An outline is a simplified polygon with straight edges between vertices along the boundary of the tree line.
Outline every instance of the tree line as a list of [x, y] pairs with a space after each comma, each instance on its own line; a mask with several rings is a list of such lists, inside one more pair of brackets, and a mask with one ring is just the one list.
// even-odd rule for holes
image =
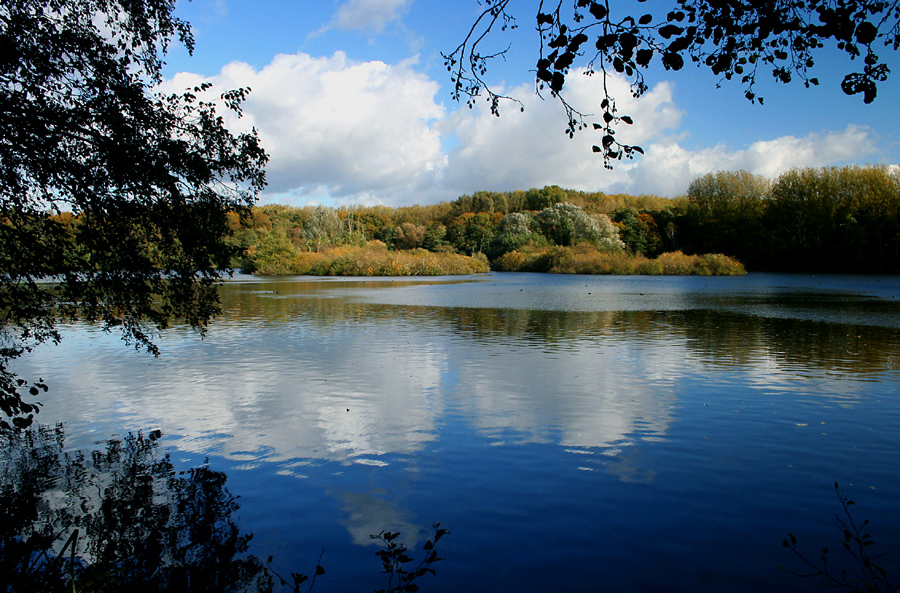
[[649, 258], [680, 250], [688, 255], [718, 253], [736, 258], [752, 271], [900, 273], [900, 174], [896, 168], [875, 166], [792, 170], [772, 180], [743, 171], [710, 173], [692, 181], [686, 195], [672, 199], [649, 195], [631, 196], [567, 190], [557, 186], [505, 192], [479, 191], [450, 202], [393, 208], [385, 206], [303, 207], [268, 205], [228, 214], [229, 235], [226, 240], [235, 250], [234, 266], [250, 272], [299, 252], [315, 252], [346, 245], [361, 246], [378, 241], [392, 250], [416, 250], [484, 256], [494, 264], [509, 252], [589, 244], [599, 251], [616, 251]]
[[677, 230], [676, 238], [688, 249], [698, 251], [722, 251], [739, 259], [751, 270], [853, 273], [900, 273], [900, 168], [884, 166], [853, 167], [790, 170], [772, 181], [745, 172], [708, 174], [693, 182], [674, 222]]
[[529, 241], [540, 243], [566, 245], [582, 240], [601, 242], [605, 236], [615, 244], [616, 238], [606, 213], [623, 207], [657, 209], [666, 207], [670, 200], [653, 196], [612, 195], [565, 190], [557, 186], [505, 192], [478, 191], [449, 202], [392, 208], [385, 206], [308, 207], [296, 208], [280, 205], [254, 207], [243, 214], [229, 213], [230, 244], [243, 252], [236, 267], [251, 268], [260, 255], [291, 248], [303, 251], [319, 251], [341, 245], [359, 245], [378, 240], [392, 249], [405, 250], [420, 248], [436, 252], [455, 252], [467, 255], [482, 253], [493, 259], [519, 245]]

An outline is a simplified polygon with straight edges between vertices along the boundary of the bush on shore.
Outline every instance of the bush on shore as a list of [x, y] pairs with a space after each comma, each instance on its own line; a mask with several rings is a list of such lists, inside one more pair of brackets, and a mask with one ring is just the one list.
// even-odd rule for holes
[[494, 261], [494, 269], [502, 271], [538, 272], [580, 274], [642, 275], [744, 275], [746, 271], [740, 262], [721, 254], [686, 255], [680, 251], [665, 253], [652, 260], [640, 255], [633, 255], [621, 250], [598, 250], [589, 244], [581, 244], [575, 247], [555, 247], [526, 249], [508, 252]]
[[351, 246], [342, 246], [322, 251], [294, 251], [289, 258], [282, 258], [276, 262], [258, 261], [254, 271], [258, 274], [340, 276], [421, 276], [459, 275], [489, 272], [489, 267], [486, 258], [470, 257], [454, 253], [436, 253], [419, 248], [410, 250], [394, 251], [388, 250], [385, 244], [379, 241], [371, 241], [363, 247]]

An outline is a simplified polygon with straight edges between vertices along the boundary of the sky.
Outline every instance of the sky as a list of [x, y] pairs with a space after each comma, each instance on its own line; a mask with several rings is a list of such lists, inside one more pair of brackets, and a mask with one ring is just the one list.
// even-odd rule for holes
[[[197, 45], [192, 55], [177, 44], [169, 49], [161, 90], [176, 92], [208, 80], [217, 92], [239, 87], [251, 87], [241, 120], [228, 119], [235, 132], [255, 127], [271, 157], [267, 170], [268, 185], [259, 204], [344, 206], [352, 204], [401, 206], [449, 201], [480, 190], [507, 191], [554, 185], [576, 190], [674, 197], [685, 194], [692, 180], [709, 172], [743, 169], [772, 179], [791, 168], [900, 163], [900, 124], [895, 111], [900, 102], [899, 67], [881, 88], [873, 105], [841, 93], [841, 77], [857, 65], [835, 50], [819, 52], [813, 73], [822, 85], [807, 90], [801, 83], [777, 84], [765, 76], [757, 88], [765, 100], [762, 106], [747, 101], [738, 82], [720, 82], [709, 72], [688, 64], [681, 72], [667, 72], [657, 63], [646, 73], [650, 91], [634, 100], [624, 79], [609, 80], [620, 113], [632, 116], [635, 124], [618, 129], [620, 141], [641, 146], [646, 154], [605, 169], [602, 158], [590, 150], [600, 136], [591, 130], [567, 137], [565, 113], [556, 101], [536, 96], [533, 71], [539, 43], [534, 27], [537, 1], [520, 0], [510, 3], [519, 28], [492, 38], [494, 50], [510, 48], [504, 59], [493, 64], [486, 77], [493, 87], [523, 104], [503, 104], [500, 118], [493, 116], [486, 101], [471, 109], [451, 99], [452, 84], [440, 53], [449, 53], [462, 41], [483, 6], [474, 0], [178, 0], [176, 14], [191, 23]], [[600, 113], [601, 76], [568, 76], [566, 99], [584, 113]], [[628, 0], [610, 3], [621, 14], [665, 13], [673, 2], [651, 0], [635, 6]]]

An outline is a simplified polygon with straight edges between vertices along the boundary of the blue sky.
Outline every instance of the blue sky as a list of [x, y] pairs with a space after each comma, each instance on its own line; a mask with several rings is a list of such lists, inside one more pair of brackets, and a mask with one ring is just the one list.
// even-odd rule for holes
[[[725, 83], [717, 90], [714, 75], [690, 65], [677, 74], [652, 66], [646, 77], [651, 89], [640, 101], [631, 99], [625, 81], [611, 81], [621, 112], [632, 115], [636, 124], [618, 132], [624, 141], [642, 145], [647, 155], [607, 170], [590, 148], [599, 141], [593, 132], [583, 132], [571, 140], [563, 134], [566, 119], [558, 103], [535, 96], [531, 69], [536, 61], [537, 39], [533, 26], [537, 2], [524, 0], [512, 4], [520, 29], [495, 39], [497, 50], [512, 45], [505, 62], [497, 62], [487, 76], [491, 84], [523, 101], [525, 112], [509, 104], [496, 119], [485, 104], [472, 111], [450, 99], [450, 80], [440, 54], [455, 49], [481, 8], [475, 0], [181, 0], [176, 11], [193, 25], [197, 48], [192, 56], [178, 46], [169, 50], [163, 90], [179, 90], [207, 79], [219, 92], [242, 85], [253, 88], [242, 121], [230, 123], [235, 129], [255, 125], [270, 155], [269, 185], [260, 202], [304, 205], [384, 204], [393, 206], [436, 203], [480, 190], [506, 191], [554, 184], [588, 191], [675, 196], [685, 193], [691, 180], [710, 171], [743, 169], [772, 178], [789, 168], [871, 163], [900, 164], [896, 108], [900, 103], [896, 74], [882, 85], [874, 105], [840, 92], [839, 80], [854, 65], [838, 52], [819, 53], [814, 73], [823, 83], [817, 88], [761, 82], [764, 106], [748, 103], [739, 84]], [[569, 101], [586, 113], [598, 113], [600, 77], [570, 75], [566, 90]], [[634, 11], [662, 13], [671, 3], [649, 0]], [[629, 14], [629, 1], [613, 3], [613, 8]]]

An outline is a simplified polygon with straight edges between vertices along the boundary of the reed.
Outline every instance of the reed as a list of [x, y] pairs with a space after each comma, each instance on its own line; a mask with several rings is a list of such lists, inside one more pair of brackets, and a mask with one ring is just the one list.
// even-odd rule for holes
[[261, 274], [277, 274], [335, 276], [422, 276], [461, 275], [489, 272], [489, 267], [486, 260], [452, 253], [435, 253], [420, 248], [406, 251], [391, 251], [380, 241], [373, 241], [362, 247], [350, 246], [342, 246], [318, 252], [296, 252], [286, 266], [279, 266], [278, 270], [261, 267], [256, 270]]
[[633, 255], [621, 250], [598, 250], [585, 244], [572, 247], [558, 247], [527, 249], [508, 252], [494, 261], [494, 269], [501, 271], [542, 272], [567, 274], [652, 275], [742, 275], [746, 273], [743, 265], [733, 258], [720, 254], [687, 255], [679, 251], [665, 253], [654, 259], [649, 259], [640, 255]]

